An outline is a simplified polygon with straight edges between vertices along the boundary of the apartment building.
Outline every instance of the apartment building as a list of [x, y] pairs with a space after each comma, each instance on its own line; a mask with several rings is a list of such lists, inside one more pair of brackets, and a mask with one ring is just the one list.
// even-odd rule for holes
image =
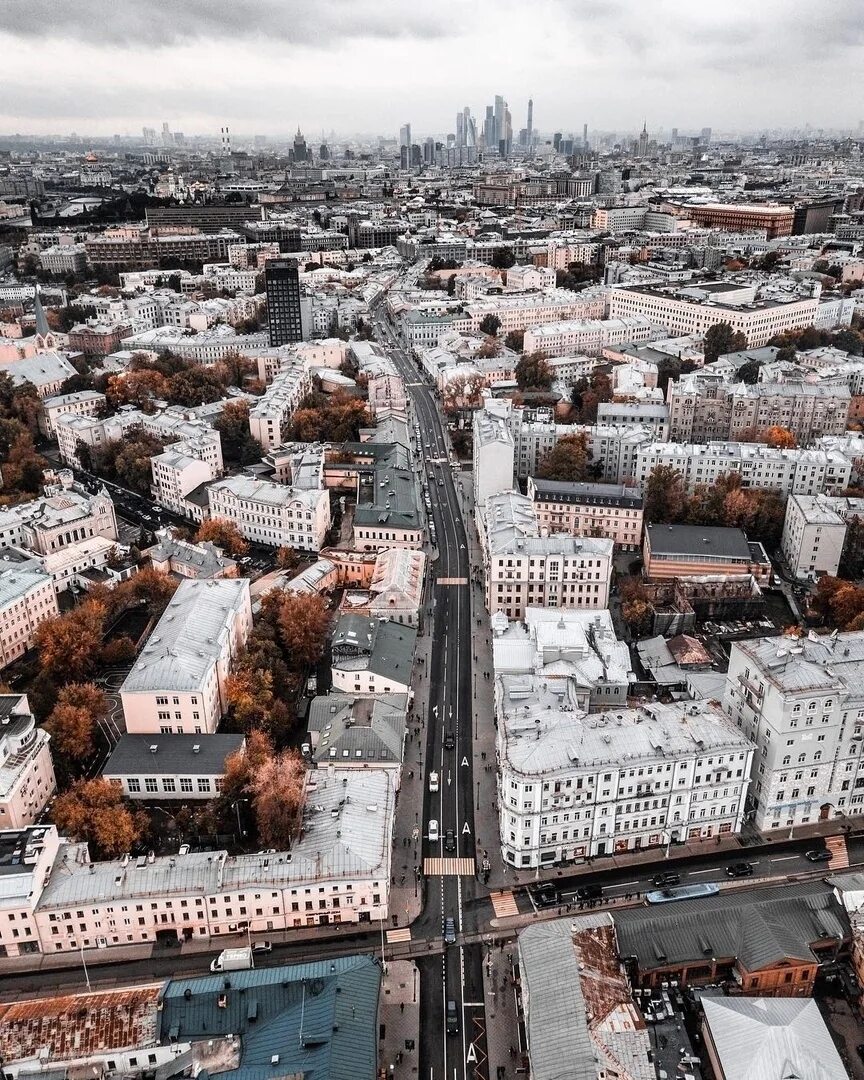
[[771, 563], [760, 542], [748, 541], [742, 530], [737, 528], [696, 525], [672, 525], [656, 523], [648, 525], [644, 531], [643, 546], [643, 574], [648, 581], [657, 581], [672, 578], [741, 575], [751, 574], [759, 584], [770, 584], [772, 576]]
[[523, 344], [524, 352], [542, 351], [548, 354], [559, 355], [570, 352], [591, 356], [600, 356], [605, 348], [615, 345], [643, 342], [658, 334], [657, 324], [638, 312], [634, 313], [610, 311], [610, 318], [601, 320], [572, 320], [552, 322], [527, 329]]
[[244, 335], [237, 334], [231, 326], [217, 325], [206, 331], [191, 335], [181, 329], [168, 326], [133, 333], [123, 340], [124, 349], [134, 351], [140, 350], [158, 352], [168, 350], [188, 360], [204, 365], [215, 363], [232, 354], [249, 355], [251, 350], [259, 350], [267, 346], [267, 334], [262, 332]]
[[473, 432], [473, 489], [475, 506], [483, 508], [489, 496], [512, 489], [514, 480], [515, 444], [510, 422], [513, 413], [509, 402], [502, 408], [495, 399], [487, 398], [485, 407], [474, 412], [472, 420]]
[[711, 701], [681, 702], [586, 714], [577, 707], [570, 683], [552, 690], [541, 684], [529, 698], [502, 679], [496, 679], [497, 750], [499, 763], [499, 826], [504, 862], [520, 869], [547, 866], [569, 859], [609, 855], [682, 841], [738, 833], [742, 827], [755, 745]]
[[211, 517], [232, 521], [246, 540], [273, 547], [291, 547], [299, 551], [318, 551], [324, 544], [326, 535], [331, 523], [329, 494], [326, 488], [305, 489], [298, 487], [291, 487], [248, 476], [239, 475], [216, 481], [207, 490]]
[[643, 487], [654, 468], [663, 465], [675, 468], [689, 492], [699, 485], [712, 485], [722, 476], [734, 472], [740, 476], [742, 486], [776, 490], [786, 494], [816, 495], [821, 492], [832, 494], [846, 489], [852, 481], [853, 465], [849, 458], [839, 450], [771, 448], [764, 444], [710, 441], [706, 443], [669, 443], [652, 441], [643, 444], [636, 450], [635, 481]]
[[214, 732], [227, 708], [226, 682], [234, 659], [248, 638], [253, 623], [248, 579], [204, 579], [182, 581], [119, 690], [128, 733], [209, 734]]
[[0, 670], [6, 667], [33, 646], [38, 625], [47, 618], [55, 616], [59, 613], [54, 585], [51, 576], [32, 560], [20, 562], [10, 560], [8, 556], [0, 555]]
[[607, 608], [612, 567], [613, 541], [606, 538], [557, 535], [543, 536], [532, 499], [513, 490], [490, 496], [487, 500], [484, 513], [477, 509], [477, 522], [484, 554], [486, 606], [491, 615], [500, 610], [509, 618], [522, 619], [526, 607], [536, 606], [602, 609]]
[[[655, 439], [663, 441], [668, 437], [668, 407], [662, 403], [646, 402], [631, 402], [614, 401], [599, 403], [597, 410], [597, 425], [628, 426], [648, 429], [654, 432]], [[620, 367], [613, 371], [622, 371]]]
[[664, 328], [671, 335], [703, 335], [712, 326], [721, 322], [727, 322], [734, 331], [744, 333], [749, 347], [764, 346], [776, 333], [813, 326], [819, 306], [818, 296], [776, 299], [757, 299], [756, 286], [743, 286], [733, 282], [714, 281], [691, 286], [674, 286], [664, 287], [652, 285], [623, 286], [614, 288], [609, 299], [609, 320], [640, 317]]
[[231, 856], [225, 850], [163, 857], [145, 856], [92, 863], [86, 846], [59, 839], [55, 827], [0, 832], [0, 864], [5, 872], [4, 908], [11, 921], [0, 926], [0, 942], [12, 956], [26, 952], [75, 953], [123, 945], [160, 942], [218, 939], [247, 929], [255, 933], [341, 923], [374, 923], [388, 919], [395, 787], [391, 769], [343, 769], [319, 770], [308, 778], [302, 833], [290, 851]]
[[306, 363], [300, 359], [281, 369], [274, 376], [264, 395], [256, 400], [248, 415], [251, 435], [259, 441], [265, 452], [273, 449], [283, 443], [287, 437], [289, 424], [302, 399], [308, 394], [312, 386], [312, 375]]
[[528, 497], [532, 500], [542, 535], [563, 533], [573, 536], [606, 537], [625, 550], [638, 550], [641, 543], [643, 516], [643, 499], [641, 489], [616, 484], [559, 482], [530, 477], [527, 486]]
[[408, 410], [408, 398], [404, 381], [398, 374], [383, 374], [370, 377], [367, 384], [368, 407], [373, 417], [382, 413], [393, 412], [405, 416]]
[[816, 494], [812, 495], [791, 495], [787, 502], [781, 546], [786, 563], [796, 577], [812, 581], [823, 575], [837, 575], [843, 552], [849, 518], [855, 516], [864, 518], [864, 499]]
[[96, 416], [105, 409], [106, 399], [105, 395], [93, 390], [85, 390], [46, 398], [41, 401], [41, 409], [39, 420], [40, 431], [48, 438], [53, 438], [56, 419], [60, 416], [72, 415], [85, 416]]
[[412, 469], [379, 464], [369, 468], [361, 468], [358, 480], [357, 497], [353, 525], [354, 548], [359, 551], [377, 551], [389, 548], [421, 548], [424, 540], [424, 529], [418, 501], [418, 486]]
[[514, 698], [520, 692], [528, 700], [543, 687], [566, 698], [567, 703], [583, 712], [626, 706], [630, 686], [635, 682], [627, 645], [616, 638], [610, 611], [527, 607], [522, 622], [509, 620], [501, 611], [491, 618], [494, 675]]
[[742, 435], [776, 426], [788, 429], [800, 444], [805, 445], [825, 435], [841, 435], [846, 429], [851, 397], [847, 385], [815, 383], [803, 380], [796, 380], [748, 385], [734, 381], [728, 374], [705, 371], [691, 373], [668, 385], [669, 440], [684, 442], [708, 442], [714, 440], [740, 441]]
[[216, 475], [208, 462], [183, 451], [177, 447], [185, 448], [185, 443], [178, 443], [161, 453], [151, 457], [152, 482], [151, 489], [155, 502], [181, 516], [193, 516], [194, 510], [187, 498], [195, 489], [214, 480]]
[[797, 825], [861, 814], [864, 807], [864, 768], [860, 757], [864, 730], [864, 695], [860, 676], [864, 659], [864, 632], [835, 633], [823, 636], [766, 638], [732, 643], [723, 702], [724, 711], [757, 746], [752, 777], [751, 798], [755, 809], [754, 824], [760, 830], [790, 829]]
[[520, 294], [503, 294], [496, 296], [482, 296], [465, 304], [463, 317], [458, 319], [455, 328], [464, 332], [478, 332], [485, 317], [494, 316], [500, 320], [499, 334], [503, 335], [511, 331], [526, 330], [546, 324], [567, 321], [599, 320], [604, 318], [606, 309], [606, 291], [578, 293], [563, 289], [549, 289], [545, 291]]
[[44, 729], [36, 726], [26, 695], [0, 693], [0, 830], [26, 828], [39, 818], [55, 791], [56, 785], [53, 764], [49, 747], [50, 737]]
[[792, 235], [795, 215], [795, 208], [790, 206], [743, 204], [732, 204], [714, 203], [699, 205], [688, 204], [680, 206], [680, 213], [697, 225], [733, 232], [747, 232], [764, 229], [766, 239]]

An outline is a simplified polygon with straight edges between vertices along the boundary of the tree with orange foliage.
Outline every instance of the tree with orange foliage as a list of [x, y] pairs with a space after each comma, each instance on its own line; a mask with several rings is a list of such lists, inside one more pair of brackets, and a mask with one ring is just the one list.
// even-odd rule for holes
[[40, 654], [41, 666], [52, 676], [63, 682], [82, 680], [95, 668], [102, 642], [106, 609], [100, 601], [86, 600], [74, 609], [64, 614], [43, 620], [36, 629], [35, 642]]
[[123, 801], [119, 787], [102, 778], [76, 781], [68, 791], [58, 796], [53, 805], [52, 817], [60, 833], [80, 841], [86, 841], [97, 857], [115, 857], [129, 850], [142, 835], [143, 815], [133, 813]]
[[330, 613], [326, 602], [319, 594], [302, 594], [282, 593], [277, 602], [277, 624], [282, 646], [286, 650], [289, 667], [296, 671], [302, 670], [319, 661], [324, 653], [330, 622]]
[[225, 762], [222, 786], [222, 794], [229, 799], [234, 799], [248, 792], [250, 783], [266, 762], [272, 759], [275, 753], [273, 742], [265, 732], [253, 729], [247, 736], [244, 748], [229, 755]]
[[108, 712], [108, 701], [104, 692], [92, 682], [84, 683], [71, 683], [61, 689], [55, 706], [44, 725], [52, 739], [52, 749], [71, 762], [80, 762], [89, 758], [94, 750], [94, 735], [97, 724]]
[[306, 767], [303, 759], [297, 750], [289, 749], [269, 759], [262, 764], [251, 779], [249, 787], [260, 841], [264, 846], [282, 850], [289, 849], [298, 831], [305, 793]]
[[153, 401], [166, 399], [169, 389], [169, 382], [159, 371], [145, 369], [131, 370], [121, 375], [113, 375], [107, 380], [105, 393], [110, 405], [115, 410], [124, 405], [132, 405], [147, 412], [153, 411]]
[[772, 425], [764, 431], [764, 441], [768, 446], [773, 448], [790, 449], [797, 447], [797, 442], [795, 437], [791, 431], [779, 425]]
[[212, 518], [202, 522], [196, 535], [196, 542], [203, 542], [208, 541], [215, 544], [233, 557], [244, 556], [248, 550], [248, 543], [243, 537], [234, 523], [226, 519]]
[[226, 682], [227, 697], [237, 724], [245, 731], [266, 726], [270, 717], [274, 701], [272, 675], [270, 671], [246, 666], [241, 655]]

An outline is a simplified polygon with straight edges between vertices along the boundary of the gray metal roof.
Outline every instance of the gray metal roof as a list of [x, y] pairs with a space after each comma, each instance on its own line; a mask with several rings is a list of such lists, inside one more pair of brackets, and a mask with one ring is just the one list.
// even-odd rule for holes
[[704, 997], [702, 1003], [706, 1022], [726, 1080], [847, 1080], [848, 1075], [815, 1001], [811, 999]]
[[231, 615], [249, 604], [249, 581], [245, 579], [183, 580], [121, 687], [121, 693], [150, 692], [164, 690], [195, 691], [200, 689], [208, 672], [221, 654], [224, 635], [228, 633]]
[[226, 757], [242, 748], [245, 736], [238, 734], [217, 734], [206, 735], [160, 734], [123, 734], [103, 769], [103, 775], [109, 776], [185, 774], [193, 775], [214, 775], [222, 773]]
[[182, 1041], [218, 1038], [230, 1035], [240, 1036], [240, 1067], [219, 1074], [225, 1080], [269, 1080], [273, 1077], [301, 1075], [308, 1080], [375, 1080], [378, 1042], [377, 1017], [381, 970], [375, 958], [364, 956], [345, 956], [307, 964], [235, 972], [202, 978], [176, 979], [167, 985], [161, 1001], [161, 1042], [167, 1042], [171, 1033]]
[[337, 762], [345, 760], [394, 764], [401, 761], [406, 719], [407, 695], [398, 694], [388, 695], [384, 698], [358, 695], [332, 693], [314, 698], [310, 704], [308, 731], [318, 733], [319, 739], [313, 751], [314, 760], [324, 762], [332, 759]]
[[663, 905], [659, 908], [631, 909], [615, 913], [615, 923], [622, 957], [637, 956], [642, 970], [671, 967], [712, 957], [728, 959], [736, 958], [745, 970], [754, 971], [771, 966], [786, 958], [810, 962], [816, 958], [810, 946], [824, 938], [842, 938], [849, 934], [849, 919], [830, 888], [820, 881], [800, 884], [786, 884], [782, 887], [720, 893], [716, 896]]
[[737, 528], [694, 525], [670, 525], [657, 523], [647, 526], [646, 534], [653, 554], [679, 555], [683, 557], [692, 556], [700, 556], [738, 559], [749, 562], [752, 556], [743, 531]]
[[[333, 667], [367, 670], [384, 678], [391, 678], [406, 685], [410, 677], [417, 636], [417, 631], [405, 625], [379, 619], [371, 619], [349, 613], [340, 616], [332, 635]], [[356, 657], [351, 655], [356, 651]]]

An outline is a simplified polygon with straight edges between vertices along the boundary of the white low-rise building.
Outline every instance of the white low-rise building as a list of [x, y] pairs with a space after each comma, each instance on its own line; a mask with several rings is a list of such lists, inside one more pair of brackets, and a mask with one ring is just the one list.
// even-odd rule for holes
[[723, 704], [724, 711], [757, 746], [751, 795], [755, 810], [754, 825], [761, 830], [789, 829], [801, 824], [861, 814], [864, 809], [864, 764], [861, 753], [864, 730], [864, 692], [861, 674], [864, 669], [864, 632], [835, 633], [797, 638], [771, 637], [732, 643]]
[[683, 841], [738, 833], [743, 824], [754, 746], [714, 704], [707, 701], [649, 705], [638, 709], [622, 708], [587, 714], [579, 709], [570, 685], [560, 693], [538, 684], [533, 695], [514, 693], [505, 680], [496, 679], [497, 748], [499, 764], [499, 824], [503, 861], [520, 869], [551, 865], [562, 860], [607, 855]]
[[93, 495], [72, 483], [72, 473], [62, 469], [56, 476], [48, 473], [43, 495], [25, 503], [0, 509], [0, 549], [7, 547], [21, 547], [39, 555], [48, 555], [74, 543], [97, 536], [116, 541], [118, 537], [114, 505], [105, 488]]
[[837, 576], [847, 531], [846, 505], [849, 500], [864, 505], [864, 500], [815, 495], [791, 495], [787, 501], [781, 547], [788, 566], [797, 577], [812, 581], [823, 575]]
[[207, 489], [211, 517], [225, 519], [234, 523], [244, 538], [253, 542], [273, 547], [288, 547], [303, 551], [320, 551], [331, 523], [329, 491], [325, 488], [303, 489], [240, 475], [217, 481]]
[[226, 683], [234, 660], [247, 639], [252, 626], [252, 614], [248, 579], [222, 579], [183, 580], [122, 684], [120, 694], [127, 729], [129, 733], [208, 734], [215, 731], [228, 706]]
[[511, 489], [514, 479], [515, 446], [510, 424], [510, 407], [499, 410], [496, 399], [487, 398], [485, 408], [476, 410], [473, 416], [473, 483], [475, 504], [479, 507], [484, 507], [489, 496]]
[[537, 351], [558, 355], [569, 352], [580, 353], [589, 356], [600, 356], [604, 349], [614, 345], [643, 342], [657, 335], [657, 327], [647, 318], [636, 316], [605, 319], [585, 319], [567, 320], [536, 325], [525, 331], [523, 346], [525, 353]]

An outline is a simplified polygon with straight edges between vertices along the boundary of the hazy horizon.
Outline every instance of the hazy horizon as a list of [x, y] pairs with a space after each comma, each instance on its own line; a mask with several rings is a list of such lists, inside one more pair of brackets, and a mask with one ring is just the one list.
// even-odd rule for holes
[[543, 132], [594, 130], [636, 132], [646, 120], [649, 132], [700, 129], [745, 133], [767, 130], [857, 130], [864, 113], [860, 96], [850, 91], [864, 55], [864, 18], [857, 0], [832, 0], [831, 5], [793, 0], [764, 0], [758, 5], [738, 0], [697, 5], [681, 0], [537, 0], [528, 6], [513, 0], [440, 1], [431, 10], [395, 0], [144, 0], [111, 0], [4, 0], [0, 44], [5, 67], [0, 105], [0, 131], [40, 136], [76, 131], [93, 136], [140, 135], [142, 126], [160, 128], [163, 121], [188, 135], [216, 135], [226, 123], [234, 132], [285, 137], [300, 127], [311, 141], [325, 131], [395, 135], [406, 120], [419, 137], [452, 132], [456, 110], [468, 104], [479, 121], [496, 93], [509, 100], [514, 132], [525, 126], [528, 96], [534, 96], [534, 127]]

